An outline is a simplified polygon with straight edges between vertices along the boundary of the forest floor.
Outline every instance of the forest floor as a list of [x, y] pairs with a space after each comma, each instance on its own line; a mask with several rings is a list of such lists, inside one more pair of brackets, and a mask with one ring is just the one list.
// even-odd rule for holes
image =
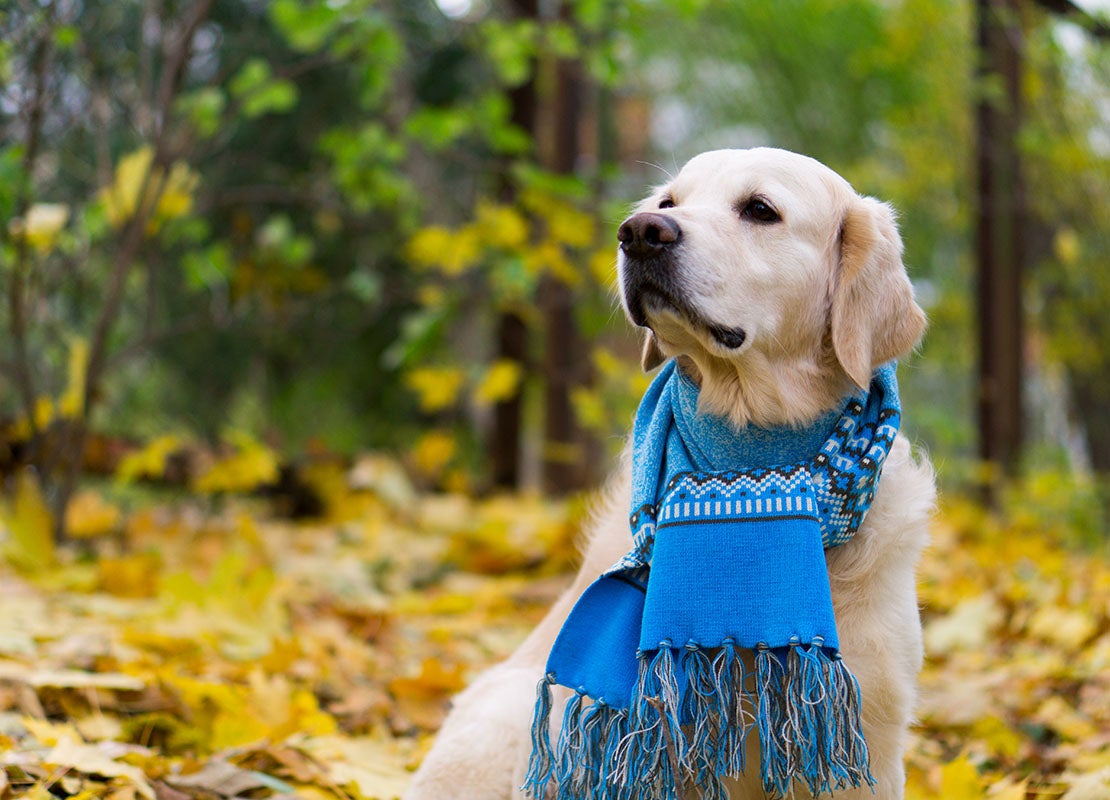
[[[0, 518], [0, 798], [129, 800], [288, 796], [345, 800], [389, 800], [400, 795], [447, 711], [452, 694], [515, 647], [568, 581], [586, 501], [556, 502], [527, 494], [486, 498], [418, 492], [395, 462], [370, 456], [350, 470], [324, 464], [307, 475], [324, 501], [324, 516], [305, 522], [274, 517], [269, 500], [181, 497], [120, 505], [112, 484], [79, 494], [72, 518], [75, 541], [63, 548], [53, 546], [45, 513], [33, 490], [20, 490]], [[1069, 522], [1030, 515], [988, 515], [970, 502], [944, 501], [919, 578], [927, 654], [919, 713], [908, 754], [910, 800], [967, 800], [972, 798], [1093, 800], [1110, 797], [1110, 569], [1104, 548], [1076, 547]]]

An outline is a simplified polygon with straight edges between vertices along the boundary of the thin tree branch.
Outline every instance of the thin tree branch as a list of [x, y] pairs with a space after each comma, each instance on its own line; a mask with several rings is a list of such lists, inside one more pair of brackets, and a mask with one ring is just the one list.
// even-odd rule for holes
[[14, 376], [33, 439], [38, 433], [34, 412], [36, 392], [30, 361], [27, 339], [27, 308], [26, 283], [30, 268], [31, 256], [28, 245], [26, 225], [28, 213], [33, 203], [34, 193], [34, 172], [39, 153], [45, 112], [48, 75], [53, 52], [54, 8], [52, 2], [45, 10], [46, 22], [34, 45], [33, 62], [33, 86], [27, 113], [20, 186], [15, 207], [15, 217], [23, 221], [23, 229], [15, 239], [15, 263], [8, 291], [10, 325], [14, 354]]
[[195, 33], [209, 12], [213, 0], [198, 0], [186, 20], [163, 69], [157, 95], [156, 128], [153, 157], [139, 187], [136, 204], [122, 234], [112, 273], [90, 342], [81, 407], [76, 419], [68, 426], [65, 446], [68, 460], [55, 500], [55, 536], [59, 541], [65, 537], [64, 512], [75, 488], [81, 467], [88, 434], [88, 423], [108, 361], [107, 354], [109, 336], [116, 322], [124, 297], [126, 280], [140, 252], [148, 226], [166, 184], [170, 165], [169, 123], [173, 101], [184, 75]]
[[[125, 281], [143, 242], [147, 226], [160, 198], [168, 174], [169, 150], [168, 124], [173, 98], [183, 76], [194, 35], [210, 9], [213, 0], [199, 0], [187, 21], [167, 64], [164, 68], [158, 93], [157, 130], [153, 157], [137, 195], [139, 199], [124, 232], [114, 268], [90, 345], [82, 414], [87, 419], [92, 400], [99, 389], [106, 358], [108, 337], [116, 321], [123, 298]], [[160, 175], [159, 184], [151, 193], [151, 184], [156, 174]]]

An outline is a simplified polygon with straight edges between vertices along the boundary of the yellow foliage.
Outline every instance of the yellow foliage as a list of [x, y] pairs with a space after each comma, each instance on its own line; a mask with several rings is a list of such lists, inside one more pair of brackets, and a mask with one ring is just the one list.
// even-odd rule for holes
[[557, 244], [579, 249], [589, 247], [594, 241], [596, 234], [596, 226], [592, 216], [576, 208], [569, 203], [544, 191], [530, 189], [522, 193], [521, 200], [523, 205], [543, 220], [546, 225], [549, 237]]
[[1076, 231], [1069, 227], [1062, 227], [1057, 232], [1053, 241], [1053, 250], [1057, 259], [1065, 265], [1075, 265], [1080, 259], [1082, 255], [1082, 248], [1080, 239]]
[[123, 516], [119, 507], [105, 500], [98, 492], [85, 490], [77, 493], [71, 500], [66, 510], [66, 532], [70, 537], [80, 539], [103, 536], [119, 530]]
[[518, 210], [510, 206], [493, 204], [487, 201], [480, 201], [477, 208], [476, 224], [481, 240], [488, 246], [499, 249], [513, 251], [520, 250], [528, 244], [529, 228], [527, 220]]
[[589, 256], [588, 265], [589, 271], [596, 283], [603, 287], [614, 288], [617, 282], [616, 261], [615, 249], [611, 247], [606, 247], [595, 251]]
[[440, 474], [455, 456], [457, 449], [457, 444], [454, 436], [445, 431], [430, 431], [419, 438], [413, 448], [411, 455], [413, 463], [417, 470], [425, 476], [434, 477]]
[[410, 259], [419, 267], [435, 267], [447, 276], [457, 276], [476, 265], [482, 256], [482, 242], [479, 228], [471, 224], [454, 231], [441, 226], [429, 226], [418, 231], [409, 242], [406, 251]]
[[[41, 396], [36, 399], [34, 411], [34, 425], [37, 430], [43, 430], [59, 419], [76, 417], [81, 413], [84, 400], [85, 379], [89, 354], [87, 340], [82, 337], [75, 336], [70, 338], [68, 351], [67, 370], [67, 383], [63, 392], [56, 400], [48, 396]], [[32, 427], [26, 416], [21, 416], [8, 429], [8, 435], [18, 440], [30, 439]]]
[[97, 562], [97, 584], [100, 590], [115, 596], [131, 598], [140, 598], [153, 597], [157, 590], [162, 559], [155, 553], [140, 553], [118, 557], [101, 557]]
[[417, 267], [434, 267], [441, 263], [444, 253], [450, 249], [453, 236], [450, 230], [441, 226], [428, 226], [418, 231], [410, 240], [406, 249], [408, 257]]
[[425, 412], [432, 413], [445, 409], [453, 405], [457, 400], [465, 381], [465, 375], [459, 368], [449, 367], [421, 366], [411, 370], [405, 374], [404, 379], [406, 386], [417, 394], [420, 408]]
[[294, 735], [331, 735], [337, 730], [334, 719], [320, 710], [314, 696], [282, 676], [268, 676], [256, 667], [248, 675], [246, 685], [207, 680], [200, 680], [166, 671], [160, 676], [192, 713], [214, 749], [239, 747], [264, 740], [281, 741]]
[[570, 286], [575, 287], [581, 283], [582, 276], [573, 263], [568, 258], [562, 245], [553, 239], [549, 239], [537, 244], [525, 254], [523, 260], [525, 268], [531, 275], [539, 275], [546, 272]]
[[519, 362], [509, 359], [498, 359], [490, 365], [474, 391], [474, 399], [479, 405], [488, 406], [508, 399], [516, 395], [519, 389], [523, 371]]
[[976, 721], [971, 728], [971, 733], [974, 739], [984, 742], [992, 755], [999, 755], [1012, 759], [1019, 755], [1024, 738], [1020, 733], [1012, 728], [1003, 720], [996, 716], [985, 716]]
[[597, 390], [584, 387], [574, 387], [571, 393], [571, 398], [576, 420], [587, 429], [598, 431], [604, 431], [610, 422], [609, 415], [602, 393]]
[[70, 212], [67, 205], [54, 203], [36, 203], [29, 208], [24, 218], [12, 220], [9, 224], [9, 231], [14, 239], [24, 239], [33, 251], [43, 255], [53, 249], [61, 232], [68, 221]]
[[167, 460], [184, 446], [184, 439], [175, 435], [163, 435], [152, 440], [139, 450], [128, 454], [121, 460], [116, 470], [116, 479], [122, 483], [132, 483], [142, 478], [157, 479], [164, 476]]
[[122, 157], [116, 168], [112, 184], [100, 191], [99, 196], [109, 223], [116, 228], [121, 228], [138, 212], [142, 205], [147, 207], [157, 197], [156, 205], [151, 209], [146, 231], [148, 235], [155, 233], [163, 222], [187, 215], [192, 209], [193, 196], [200, 177], [181, 161], [172, 165], [167, 177], [162, 170], [153, 168], [154, 152], [148, 145]]
[[1034, 613], [1029, 623], [1030, 634], [1070, 651], [1077, 650], [1097, 633], [1098, 625], [1092, 614], [1085, 610], [1068, 608], [1053, 604], [1040, 607]]
[[235, 447], [234, 452], [220, 459], [196, 476], [193, 485], [194, 490], [206, 494], [225, 492], [247, 492], [277, 481], [280, 470], [280, 460], [275, 452], [243, 431], [229, 431], [224, 438]]
[[38, 573], [53, 567], [56, 562], [55, 547], [53, 535], [53, 518], [43, 499], [37, 480], [31, 471], [23, 470], [16, 476], [14, 495], [11, 499], [0, 499], [0, 522], [3, 531], [2, 550], [4, 557], [16, 568], [25, 573]]
[[912, 773], [906, 787], [906, 800], [985, 800], [983, 783], [975, 766], [971, 763], [965, 753], [955, 759], [936, 768], [923, 780], [918, 780]]
[[[0, 734], [0, 748], [27, 771], [30, 781], [5, 793], [51, 800], [45, 777], [62, 770], [66, 797], [141, 798], [141, 781], [157, 787], [172, 776], [226, 773], [244, 780], [286, 781], [307, 797], [386, 797], [404, 793], [406, 766], [418, 762], [455, 693], [476, 673], [513, 651], [567, 584], [582, 506], [526, 494], [485, 497], [419, 492], [389, 458], [367, 455], [346, 472], [336, 462], [315, 464], [305, 477], [341, 513], [303, 523], [249, 515], [231, 498], [218, 515], [204, 514], [196, 502], [140, 510], [124, 521], [130, 536], [84, 541], [82, 561], [54, 557], [48, 515], [26, 475], [17, 477], [0, 516], [5, 554], [13, 544], [12, 520], [34, 532], [24, 550], [49, 552], [23, 557], [38, 568], [49, 560], [51, 582], [8, 576], [0, 602], [0, 710], [23, 718]], [[1036, 797], [1104, 798], [1110, 758], [1110, 570], [1103, 552], [1070, 550], [1054, 504], [1038, 519], [1034, 503], [994, 514], [949, 497], [941, 511], [919, 573], [928, 644], [916, 724], [907, 753], [907, 800], [1024, 800]], [[455, 472], [459, 443], [446, 431], [433, 431], [418, 442], [407, 463], [434, 472], [439, 487]], [[609, 350], [592, 354], [599, 379], [614, 383], [639, 379]]]
[[48, 753], [43, 756], [43, 764], [65, 770], [70, 770], [112, 778], [124, 778], [130, 783], [129, 788], [148, 800], [154, 800], [156, 794], [140, 768], [116, 760], [116, 756], [120, 754], [117, 748], [106, 747], [102, 744], [82, 744], [78, 736], [61, 738]]
[[88, 341], [84, 338], [75, 336], [70, 339], [67, 366], [67, 385], [58, 402], [58, 414], [71, 418], [77, 416], [81, 413], [84, 401], [85, 384], [89, 355]]

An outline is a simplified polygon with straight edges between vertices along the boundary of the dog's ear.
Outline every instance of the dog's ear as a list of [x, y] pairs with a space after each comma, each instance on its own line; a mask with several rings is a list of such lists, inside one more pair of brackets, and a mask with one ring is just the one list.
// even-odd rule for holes
[[654, 369], [664, 362], [667, 359], [658, 346], [654, 333], [649, 329], [645, 331], [641, 356], [641, 365], [644, 372], [648, 372]]
[[847, 211], [842, 222], [839, 246], [839, 261], [836, 272], [831, 305], [831, 338], [836, 357], [848, 375], [860, 388], [867, 388], [873, 368], [909, 351], [916, 345], [924, 331], [926, 322], [925, 314], [915, 301], [913, 288], [902, 263], [902, 243], [897, 228], [893, 210], [887, 205], [868, 197], [857, 197]]

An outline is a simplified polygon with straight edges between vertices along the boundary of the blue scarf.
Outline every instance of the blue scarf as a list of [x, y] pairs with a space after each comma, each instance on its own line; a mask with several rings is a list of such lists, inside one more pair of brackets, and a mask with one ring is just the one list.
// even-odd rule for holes
[[[861, 725], [859, 685], [840, 658], [824, 549], [847, 543], [862, 523], [901, 420], [894, 364], [876, 370], [868, 391], [849, 396], [843, 407], [802, 428], [736, 428], [724, 418], [697, 413], [698, 387], [671, 362], [657, 375], [639, 406], [633, 429], [631, 551], [586, 590], [569, 615], [553, 647], [540, 685], [532, 729], [533, 750], [523, 791], [540, 800], [554, 781], [556, 800], [622, 800], [647, 797], [677, 800], [693, 785], [709, 800], [728, 797], [722, 779], [745, 772], [745, 741], [753, 729], [760, 740], [760, 777], [768, 795], [785, 797], [796, 779], [814, 794], [873, 783]], [[555, 743], [550, 733], [551, 688], [555, 683], [574, 689]]]

